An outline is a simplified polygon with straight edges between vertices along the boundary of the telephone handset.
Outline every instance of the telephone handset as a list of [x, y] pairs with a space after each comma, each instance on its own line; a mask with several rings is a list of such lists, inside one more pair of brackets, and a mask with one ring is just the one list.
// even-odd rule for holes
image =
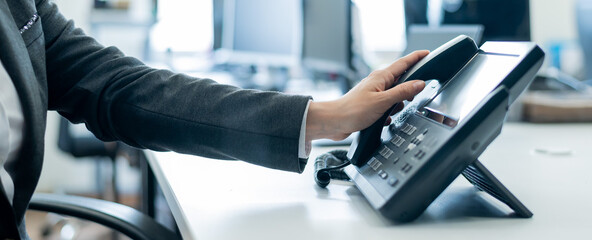
[[[471, 59], [479, 49], [473, 40], [469, 36], [462, 35], [453, 39], [430, 53], [402, 75], [398, 81], [400, 83], [411, 80], [428, 80], [435, 79], [441, 82], [446, 82]], [[361, 166], [369, 160], [371, 155], [380, 144], [380, 136], [385, 123], [389, 115], [399, 103], [397, 103], [388, 110], [373, 124], [369, 127], [361, 131], [350, 147], [348, 153], [348, 157], [351, 163], [357, 166]]]
[[417, 218], [450, 183], [461, 174], [479, 189], [488, 193], [509, 206], [520, 217], [529, 217], [533, 214], [476, 159], [500, 133], [509, 106], [521, 93], [532, 80], [543, 62], [544, 53], [536, 44], [527, 42], [486, 42], [479, 48], [471, 38], [461, 35], [433, 51], [401, 76], [399, 83], [417, 79], [427, 81], [424, 90], [394, 116], [391, 124], [384, 129], [385, 121], [394, 106], [369, 128], [362, 130], [350, 147], [347, 157], [353, 164], [346, 167], [345, 172], [372, 206], [386, 217], [397, 222], [406, 222]]

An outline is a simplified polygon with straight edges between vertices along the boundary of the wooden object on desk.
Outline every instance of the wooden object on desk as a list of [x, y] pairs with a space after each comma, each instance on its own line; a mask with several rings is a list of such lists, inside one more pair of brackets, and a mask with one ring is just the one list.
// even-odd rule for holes
[[555, 122], [592, 122], [592, 93], [570, 92], [544, 91], [535, 91], [524, 94], [523, 101], [523, 116], [525, 121], [542, 123]]

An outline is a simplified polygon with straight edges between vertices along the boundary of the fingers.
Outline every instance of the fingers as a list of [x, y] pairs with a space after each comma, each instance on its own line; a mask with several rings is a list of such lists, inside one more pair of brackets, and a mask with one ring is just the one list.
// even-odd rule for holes
[[411, 67], [423, 58], [429, 54], [429, 50], [421, 50], [419, 51], [415, 51], [396, 61], [386, 68], [385, 70], [390, 73], [394, 76], [399, 76], [401, 75]]
[[[405, 71], [427, 55], [430, 52], [427, 50], [422, 50], [420, 51], [416, 51], [404, 57], [399, 59], [386, 68], [374, 71], [367, 77], [365, 82], [373, 82], [370, 85], [381, 91], [391, 88], [400, 78]], [[377, 84], [379, 85], [372, 85]]]
[[413, 81], [408, 81], [398, 85], [384, 92], [384, 93], [388, 95], [387, 99], [389, 105], [392, 105], [398, 102], [409, 99], [413, 99], [413, 97], [423, 90], [425, 86], [425, 82], [420, 80], [415, 80]]

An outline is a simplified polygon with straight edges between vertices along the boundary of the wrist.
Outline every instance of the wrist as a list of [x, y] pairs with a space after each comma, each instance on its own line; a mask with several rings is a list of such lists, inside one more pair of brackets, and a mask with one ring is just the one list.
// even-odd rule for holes
[[340, 140], [348, 136], [340, 128], [340, 122], [342, 119], [340, 111], [343, 108], [338, 107], [338, 101], [318, 102], [313, 102], [310, 103], [306, 125], [306, 141], [309, 141], [317, 139], [326, 138], [336, 140]]

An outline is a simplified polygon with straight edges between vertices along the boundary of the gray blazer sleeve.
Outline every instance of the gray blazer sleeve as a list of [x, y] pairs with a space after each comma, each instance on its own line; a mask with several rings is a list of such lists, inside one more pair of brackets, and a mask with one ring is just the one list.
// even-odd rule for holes
[[48, 106], [50, 110], [55, 110], [73, 122], [82, 122], [99, 138], [106, 141], [120, 140], [132, 146], [160, 151], [173, 151], [221, 159], [237, 159], [271, 168], [297, 172], [302, 172], [304, 165], [298, 158], [299, 133], [304, 111], [309, 97], [241, 89], [231, 86], [219, 84], [209, 79], [198, 79], [168, 71], [149, 68], [136, 59], [125, 56], [115, 47], [104, 47], [75, 27], [72, 21], [66, 20], [58, 11], [55, 5], [45, 0], [37, 0], [37, 9], [41, 18], [45, 40], [48, 95]]

